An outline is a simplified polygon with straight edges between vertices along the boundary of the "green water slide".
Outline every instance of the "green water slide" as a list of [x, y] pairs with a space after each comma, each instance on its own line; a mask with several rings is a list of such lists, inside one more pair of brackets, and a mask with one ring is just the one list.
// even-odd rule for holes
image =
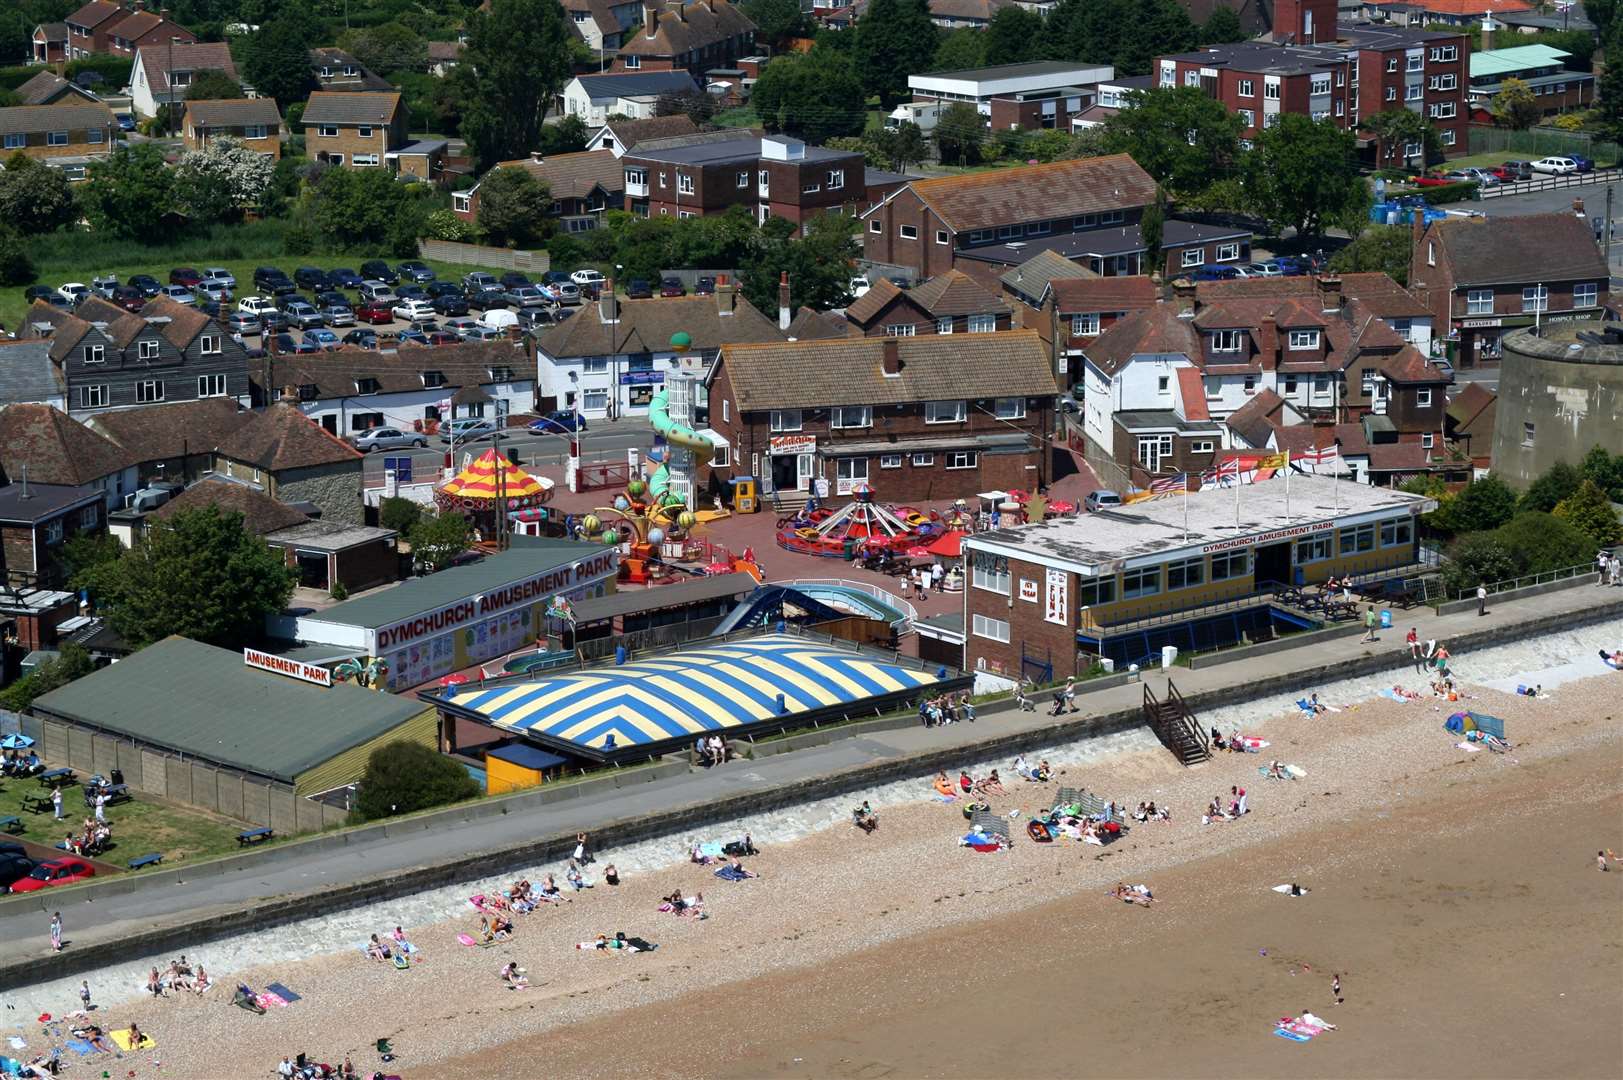
[[[709, 462], [714, 457], [714, 446], [708, 438], [689, 427], [672, 421], [668, 414], [668, 390], [663, 388], [652, 397], [649, 410], [650, 423], [655, 433], [664, 438], [668, 445], [692, 452], [695, 469]], [[657, 504], [668, 505], [670, 479], [667, 462], [661, 462], [649, 480], [649, 493]]]

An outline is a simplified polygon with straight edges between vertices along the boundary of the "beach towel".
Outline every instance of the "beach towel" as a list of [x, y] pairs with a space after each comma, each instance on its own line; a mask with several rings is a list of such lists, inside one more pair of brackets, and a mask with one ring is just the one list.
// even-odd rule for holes
[[[1271, 891], [1287, 895], [1291, 895], [1291, 885], [1287, 883], [1273, 886]], [[1307, 895], [1311, 890], [1307, 888], [1301, 888], [1298, 895]]]
[[1269, 741], [1263, 739], [1259, 737], [1242, 735], [1237, 741], [1244, 751], [1250, 753], [1255, 753], [1270, 745]]
[[286, 1003], [290, 1003], [302, 1000], [301, 996], [279, 983], [272, 983], [267, 985], [266, 989], [268, 993], [273, 993], [278, 996]]
[[459, 933], [456, 939], [463, 945], [473, 947], [482, 944], [466, 933]]
[[1400, 703], [1407, 703], [1411, 700], [1395, 690], [1386, 688], [1377, 691], [1377, 695]]
[[937, 801], [944, 803], [952, 803], [957, 801], [956, 796], [950, 796], [937, 793], [932, 797]]
[[12, 1049], [21, 1050], [26, 1048], [26, 1041], [18, 1036], [10, 1036], [7, 1041]]
[[732, 881], [742, 881], [749, 880], [750, 875], [744, 871], [733, 867], [731, 865], [722, 867], [715, 871], [715, 876], [722, 879]]
[[132, 1043], [129, 1029], [120, 1029], [109, 1032], [109, 1036], [120, 1049], [127, 1051], [152, 1048], [157, 1045], [150, 1035], [143, 1033], [140, 1045], [135, 1047]]
[[707, 842], [699, 844], [699, 852], [702, 857], [718, 859], [723, 858], [723, 844], [719, 842]]
[[262, 1008], [281, 1007], [287, 1007], [289, 1002], [276, 993], [267, 991], [263, 993], [256, 995], [255, 1000]]
[[1299, 1043], [1303, 1043], [1311, 1041], [1312, 1036], [1303, 1034], [1281, 1027], [1274, 1030], [1275, 1035], [1290, 1041]]
[[1465, 742], [1456, 743], [1457, 748], [1473, 753], [1479, 752], [1481, 751], [1481, 747]]
[[80, 1055], [85, 1055], [96, 1052], [96, 1048], [88, 1041], [81, 1039], [67, 1039], [64, 1045], [69, 1049]]

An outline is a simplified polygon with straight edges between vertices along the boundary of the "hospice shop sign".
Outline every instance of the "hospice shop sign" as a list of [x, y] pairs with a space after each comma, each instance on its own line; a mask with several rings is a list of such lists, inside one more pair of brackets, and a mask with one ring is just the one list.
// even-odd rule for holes
[[509, 609], [531, 604], [616, 572], [618, 565], [618, 551], [606, 549], [600, 553], [569, 566], [558, 567], [526, 579], [500, 587], [482, 595], [467, 598], [379, 629], [376, 633], [376, 649], [379, 653], [428, 636], [432, 636]]
[[243, 654], [245, 665], [326, 687], [332, 686], [332, 674], [327, 668], [248, 648], [244, 648]]

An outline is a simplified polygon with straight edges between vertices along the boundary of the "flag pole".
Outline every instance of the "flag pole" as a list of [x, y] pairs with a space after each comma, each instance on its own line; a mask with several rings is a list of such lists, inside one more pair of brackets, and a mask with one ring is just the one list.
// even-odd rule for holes
[[1235, 527], [1237, 531], [1240, 527], [1240, 498], [1241, 476], [1241, 466], [1238, 458], [1235, 458], [1233, 463], [1235, 467], [1233, 477], [1235, 484], [1236, 499], [1235, 500]]
[[1285, 517], [1288, 524], [1291, 519], [1289, 496], [1289, 480], [1291, 469], [1291, 451], [1287, 448], [1285, 455], [1285, 487], [1284, 491], [1285, 503]]
[[1187, 542], [1188, 538], [1188, 510], [1189, 506], [1188, 501], [1189, 490], [1188, 485], [1188, 477], [1186, 472], [1184, 477], [1183, 486], [1183, 527], [1184, 541]]

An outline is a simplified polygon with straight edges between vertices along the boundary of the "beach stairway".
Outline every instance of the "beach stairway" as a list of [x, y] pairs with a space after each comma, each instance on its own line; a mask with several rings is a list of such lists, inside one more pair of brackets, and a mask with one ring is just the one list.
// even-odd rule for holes
[[1181, 695], [1169, 678], [1165, 697], [1158, 699], [1148, 684], [1143, 686], [1143, 710], [1146, 722], [1162, 742], [1184, 766], [1198, 764], [1211, 758], [1207, 738], [1193, 714], [1187, 708]]

